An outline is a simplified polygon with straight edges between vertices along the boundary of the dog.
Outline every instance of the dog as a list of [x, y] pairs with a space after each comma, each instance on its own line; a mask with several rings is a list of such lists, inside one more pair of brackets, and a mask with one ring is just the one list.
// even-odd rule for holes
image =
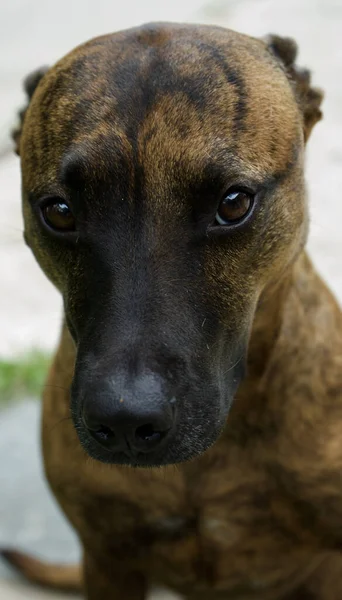
[[45, 473], [59, 504], [78, 534], [83, 550], [82, 566], [47, 565], [10, 549], [2, 554], [32, 581], [62, 589], [83, 589], [88, 600], [144, 600], [151, 586], [161, 584], [192, 600], [336, 600], [342, 598], [342, 321], [340, 308], [314, 269], [305, 251], [309, 220], [304, 178], [305, 145], [321, 113], [322, 92], [311, 85], [310, 72], [296, 67], [296, 42], [273, 35], [260, 40], [218, 27], [156, 23], [97, 38], [75, 49], [50, 69], [39, 70], [25, 81], [29, 101], [14, 136], [21, 161], [25, 239], [44, 272], [63, 295], [64, 317], [60, 343], [50, 371], [44, 395], [42, 432]]

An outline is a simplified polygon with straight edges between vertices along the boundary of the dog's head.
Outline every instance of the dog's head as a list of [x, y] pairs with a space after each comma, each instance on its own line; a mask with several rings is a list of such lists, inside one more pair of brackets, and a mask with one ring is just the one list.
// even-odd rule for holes
[[63, 294], [66, 321], [77, 348], [77, 361], [71, 395], [72, 416], [82, 444], [91, 456], [104, 462], [149, 466], [185, 461], [207, 449], [222, 432], [236, 389], [244, 377], [249, 336], [258, 301], [269, 284], [284, 274], [306, 243], [307, 215], [303, 178], [303, 147], [314, 123], [320, 118], [321, 94], [311, 88], [309, 74], [294, 67], [296, 47], [292, 41], [275, 37], [262, 41], [216, 27], [197, 26], [151, 25], [92, 40], [69, 54], [54, 67], [30, 77], [26, 86], [31, 100], [15, 136], [22, 166], [25, 237], [43, 270]]

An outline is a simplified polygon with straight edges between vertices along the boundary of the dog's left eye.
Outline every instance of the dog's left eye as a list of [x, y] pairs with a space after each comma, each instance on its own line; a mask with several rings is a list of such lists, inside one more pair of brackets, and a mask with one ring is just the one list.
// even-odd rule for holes
[[254, 198], [253, 194], [234, 188], [228, 191], [228, 192], [224, 197], [220, 204], [215, 217], [217, 223], [221, 225], [233, 225], [243, 220], [250, 211], [253, 205]]
[[67, 203], [61, 199], [56, 199], [49, 202], [42, 208], [42, 212], [44, 220], [52, 229], [58, 232], [64, 233], [65, 232], [75, 231], [75, 219], [71, 210]]

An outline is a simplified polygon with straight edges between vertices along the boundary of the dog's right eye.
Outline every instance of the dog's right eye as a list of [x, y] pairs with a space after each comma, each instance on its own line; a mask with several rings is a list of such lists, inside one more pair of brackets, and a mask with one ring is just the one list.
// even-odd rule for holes
[[73, 214], [70, 208], [66, 202], [62, 199], [51, 199], [41, 209], [44, 220], [47, 225], [52, 229], [57, 232], [64, 233], [75, 231], [75, 219]]

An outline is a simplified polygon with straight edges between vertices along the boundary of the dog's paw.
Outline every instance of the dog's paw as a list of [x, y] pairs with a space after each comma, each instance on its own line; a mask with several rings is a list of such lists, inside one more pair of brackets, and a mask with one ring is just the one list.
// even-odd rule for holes
[[27, 103], [25, 107], [18, 112], [18, 119], [17, 123], [11, 132], [11, 136], [15, 144], [15, 151], [19, 156], [20, 152], [20, 140], [21, 134], [26, 112], [32, 97], [39, 83], [44, 76], [48, 69], [48, 67], [41, 67], [28, 75], [25, 79], [23, 83], [23, 87], [27, 97]]
[[272, 34], [265, 38], [268, 49], [281, 63], [294, 87], [299, 104], [303, 113], [304, 131], [305, 142], [309, 138], [312, 128], [322, 117], [322, 112], [320, 108], [324, 95], [322, 90], [311, 86], [311, 74], [309, 70], [298, 67], [295, 62], [297, 57], [298, 49], [297, 43], [291, 38], [277, 36]]

